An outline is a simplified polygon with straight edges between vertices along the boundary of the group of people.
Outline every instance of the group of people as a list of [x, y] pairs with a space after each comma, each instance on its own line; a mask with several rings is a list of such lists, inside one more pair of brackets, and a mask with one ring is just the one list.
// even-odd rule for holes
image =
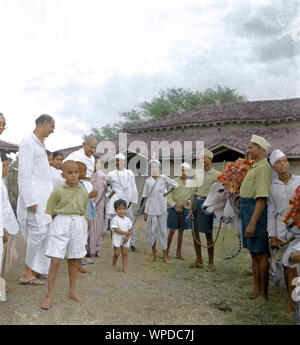
[[[111, 231], [113, 248], [112, 269], [117, 270], [118, 259], [121, 255], [123, 272], [126, 273], [128, 268], [128, 251], [137, 252], [135, 222], [137, 218], [133, 213], [132, 204], [138, 204], [138, 193], [133, 172], [125, 168], [125, 157], [121, 152], [115, 156], [116, 168], [105, 175], [101, 168], [101, 157], [96, 154], [97, 140], [93, 135], [84, 136], [82, 148], [64, 157], [61, 152], [51, 153], [45, 149], [45, 139], [55, 130], [55, 121], [50, 115], [42, 115], [37, 118], [34, 131], [24, 138], [19, 146], [18, 167], [18, 186], [19, 192], [16, 219], [10, 204], [5, 184], [2, 180], [0, 202], [2, 213], [0, 220], [0, 267], [3, 275], [11, 268], [12, 262], [17, 258], [14, 240], [14, 236], [20, 229], [26, 243], [26, 255], [24, 267], [18, 283], [25, 285], [44, 285], [48, 279], [47, 295], [41, 307], [46, 310], [51, 308], [56, 277], [60, 261], [66, 257], [68, 263], [70, 298], [81, 303], [83, 299], [75, 293], [76, 280], [87, 272], [86, 265], [93, 262], [91, 258], [99, 256], [104, 229]], [[297, 231], [292, 232], [296, 237], [296, 241], [286, 244], [291, 232], [282, 221], [282, 217], [287, 210], [289, 201], [300, 182], [300, 176], [295, 176], [290, 172], [287, 157], [279, 150], [274, 150], [267, 161], [267, 151], [270, 145], [264, 138], [253, 134], [248, 146], [248, 154], [254, 162], [241, 185], [240, 204], [241, 233], [244, 247], [248, 249], [251, 255], [254, 294], [264, 300], [268, 299], [270, 260], [270, 251], [284, 245], [283, 270], [288, 292], [288, 312], [295, 310], [295, 302], [292, 298], [292, 281], [297, 275], [297, 266], [300, 262], [300, 250], [297, 246]], [[210, 150], [204, 149], [200, 158], [203, 159], [204, 169], [197, 172], [192, 178], [188, 177], [190, 166], [186, 161], [181, 164], [181, 176], [174, 180], [162, 174], [159, 160], [153, 158], [149, 162], [149, 176], [145, 181], [141, 197], [140, 209], [147, 224], [146, 240], [153, 253], [148, 262], [157, 261], [157, 241], [163, 251], [163, 262], [170, 264], [169, 252], [174, 234], [178, 229], [176, 259], [186, 260], [182, 255], [183, 232], [193, 227], [194, 231], [193, 242], [197, 259], [187, 267], [194, 268], [203, 268], [200, 233], [205, 233], [208, 255], [207, 272], [215, 272], [213, 231], [214, 223], [214, 215], [205, 213], [201, 207], [205, 200], [212, 185], [216, 182], [221, 172], [216, 170], [212, 165], [213, 154]], [[9, 160], [5, 155], [1, 155], [1, 167], [3, 177], [7, 176], [9, 168]], [[0, 114], [0, 135], [5, 128], [6, 123], [4, 115]]]

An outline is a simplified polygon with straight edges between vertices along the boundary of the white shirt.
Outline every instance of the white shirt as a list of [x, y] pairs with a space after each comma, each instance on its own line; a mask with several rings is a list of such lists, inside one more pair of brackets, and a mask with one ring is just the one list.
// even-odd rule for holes
[[115, 216], [114, 216], [111, 222], [111, 228], [113, 232], [113, 237], [118, 238], [124, 237], [125, 238], [127, 236], [118, 234], [114, 231], [114, 228], [117, 228], [122, 231], [129, 231], [132, 227], [132, 223], [130, 219], [128, 217], [124, 216], [124, 218], [122, 218], [117, 215]]
[[113, 190], [116, 193], [110, 198], [108, 198], [106, 210], [107, 214], [114, 214], [114, 202], [119, 199], [126, 200], [127, 206], [131, 203], [138, 203], [138, 194], [134, 175], [132, 171], [125, 169], [121, 170], [115, 169], [107, 174], [106, 178], [107, 182], [110, 186], [106, 195], [108, 197]]
[[57, 188], [61, 185], [65, 183], [65, 179], [61, 176], [63, 170], [57, 169], [51, 166], [50, 169], [52, 174], [52, 178], [53, 190]]
[[91, 178], [94, 171], [95, 162], [95, 158], [92, 156], [90, 157], [86, 156], [84, 149], [83, 148], [79, 150], [71, 153], [71, 154], [64, 159], [64, 162], [69, 161], [67, 160], [79, 161], [83, 163], [87, 166], [87, 171], [86, 176], [90, 178]]
[[[142, 197], [147, 197], [145, 208], [145, 212], [149, 215], [160, 215], [167, 214], [167, 197], [162, 196], [169, 190], [174, 187], [178, 186], [177, 182], [168, 177], [164, 175], [160, 175], [156, 180], [151, 176], [146, 179], [144, 187]], [[149, 195], [150, 191], [152, 193]], [[155, 187], [153, 187], [155, 183]]]
[[[4, 236], [3, 235], [3, 215], [2, 198], [2, 193], [0, 193], [0, 237]], [[0, 156], [0, 176], [2, 176], [2, 161]], [[0, 188], [2, 192], [2, 187], [3, 181], [2, 183], [2, 178], [0, 178]], [[0, 239], [1, 241], [3, 240], [1, 239]]]
[[274, 236], [284, 241], [291, 237], [292, 233], [287, 231], [286, 224], [281, 220], [289, 210], [289, 200], [292, 199], [295, 190], [300, 183], [300, 177], [292, 174], [291, 178], [287, 184], [284, 184], [276, 175], [273, 179], [270, 188], [270, 194], [268, 200], [268, 225], [267, 229], [269, 237]]
[[19, 231], [19, 226], [12, 208], [11, 204], [9, 200], [8, 193], [6, 185], [4, 181], [2, 181], [2, 200], [3, 220], [3, 228], [5, 228], [10, 235], [14, 235], [18, 233]]
[[36, 219], [38, 224], [41, 226], [52, 221], [52, 217], [44, 213], [48, 199], [53, 189], [52, 180], [52, 176], [44, 144], [41, 143], [34, 133], [31, 133], [22, 140], [19, 147], [19, 155], [18, 180], [19, 194], [17, 208], [17, 215], [20, 223], [25, 224], [27, 217], [28, 207], [35, 205], [37, 205]]

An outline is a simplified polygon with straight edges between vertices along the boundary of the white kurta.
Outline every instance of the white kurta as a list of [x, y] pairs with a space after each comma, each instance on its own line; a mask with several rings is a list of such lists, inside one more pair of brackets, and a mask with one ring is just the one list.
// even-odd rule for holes
[[86, 176], [90, 178], [91, 178], [94, 171], [95, 163], [95, 159], [93, 156], [91, 157], [86, 156], [86, 155], [83, 148], [79, 150], [71, 153], [71, 154], [64, 159], [64, 162], [69, 161], [67, 160], [79, 161], [83, 163], [87, 166], [87, 171]]
[[[0, 178], [0, 187], [1, 191], [0, 196], [0, 271], [2, 266], [3, 246], [3, 215], [2, 198], [2, 178]], [[0, 176], [2, 176], [2, 165], [1, 156], [0, 159]]]
[[109, 185], [108, 191], [106, 195], [108, 197], [113, 190], [116, 193], [110, 198], [108, 198], [106, 208], [106, 213], [109, 215], [115, 214], [114, 207], [114, 202], [119, 199], [123, 199], [127, 202], [127, 206], [130, 203], [138, 203], [138, 194], [134, 175], [132, 171], [127, 169], [119, 170], [115, 169], [107, 174], [106, 178]]
[[152, 247], [156, 241], [159, 241], [163, 250], [166, 250], [167, 246], [167, 238], [168, 234], [167, 225], [167, 197], [162, 196], [169, 190], [178, 186], [177, 182], [170, 178], [164, 175], [160, 175], [157, 180], [156, 180], [151, 176], [146, 179], [144, 187], [142, 196], [147, 198], [146, 200], [145, 211], [148, 215], [147, 224], [147, 241], [149, 246]]
[[[47, 235], [49, 224], [52, 220], [51, 216], [45, 213], [47, 201], [53, 189], [51, 172], [45, 148], [33, 132], [22, 140], [19, 149], [19, 161], [18, 178], [19, 194], [17, 208], [17, 215], [22, 234], [27, 242], [26, 258], [25, 262], [33, 271], [44, 274], [48, 273], [50, 263], [50, 259], [45, 256], [47, 240]], [[37, 209], [36, 214], [27, 210], [29, 206], [37, 205]]]
[[60, 186], [65, 183], [65, 179], [61, 176], [63, 170], [57, 169], [51, 166], [50, 168], [52, 175], [53, 190], [59, 187]]

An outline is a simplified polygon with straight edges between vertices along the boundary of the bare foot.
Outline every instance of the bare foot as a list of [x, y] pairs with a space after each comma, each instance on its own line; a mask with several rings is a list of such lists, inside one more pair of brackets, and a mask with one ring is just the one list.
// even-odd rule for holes
[[123, 273], [127, 274], [127, 269], [123, 269]]
[[85, 275], [81, 273], [78, 271], [76, 276], [77, 280], [79, 278], [85, 278]]
[[47, 296], [44, 302], [41, 306], [42, 309], [45, 310], [49, 310], [51, 307], [52, 302], [52, 298], [48, 297]]
[[148, 262], [152, 263], [152, 262], [156, 261], [156, 256], [153, 256], [147, 260]]
[[83, 268], [83, 266], [78, 266], [78, 271], [82, 273], [90, 273], [90, 271], [86, 270], [88, 269]]
[[286, 307], [286, 310], [287, 314], [291, 314], [295, 311], [295, 307], [296, 307], [294, 303], [290, 302], [289, 302]]
[[170, 259], [169, 261], [168, 257], [164, 257], [164, 261], [166, 264], [170, 264]]
[[74, 294], [70, 294], [70, 298], [76, 301], [77, 302], [81, 303], [85, 300], [83, 298]]
[[10, 287], [9, 289], [6, 285], [6, 293], [9, 293], [10, 291]]
[[176, 258], [184, 261], [186, 261], [188, 260], [183, 257], [184, 256], [179, 255], [177, 256], [176, 257]]
[[114, 266], [113, 264], [112, 269], [116, 271], [117, 270], [117, 266], [115, 264]]
[[266, 296], [260, 295], [259, 298], [260, 301], [264, 302], [268, 300], [268, 296]]

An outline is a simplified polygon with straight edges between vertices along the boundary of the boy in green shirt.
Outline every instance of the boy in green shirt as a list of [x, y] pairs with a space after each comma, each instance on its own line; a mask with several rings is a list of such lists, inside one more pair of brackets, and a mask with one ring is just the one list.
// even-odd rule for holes
[[73, 161], [66, 161], [63, 165], [62, 169], [63, 171], [62, 175], [65, 179], [66, 183], [53, 191], [47, 203], [46, 213], [52, 216], [53, 222], [50, 230], [48, 246], [45, 255], [51, 258], [51, 262], [48, 280], [48, 289], [45, 301], [40, 307], [45, 310], [50, 309], [52, 303], [53, 293], [56, 277], [60, 261], [67, 255], [69, 278], [70, 298], [78, 302], [83, 302], [83, 298], [75, 294], [75, 282], [77, 278], [77, 260], [83, 258], [86, 254], [85, 244], [86, 240], [85, 230], [87, 221], [85, 217], [87, 212], [88, 202], [89, 199], [88, 194], [79, 184], [79, 168], [77, 163]]

